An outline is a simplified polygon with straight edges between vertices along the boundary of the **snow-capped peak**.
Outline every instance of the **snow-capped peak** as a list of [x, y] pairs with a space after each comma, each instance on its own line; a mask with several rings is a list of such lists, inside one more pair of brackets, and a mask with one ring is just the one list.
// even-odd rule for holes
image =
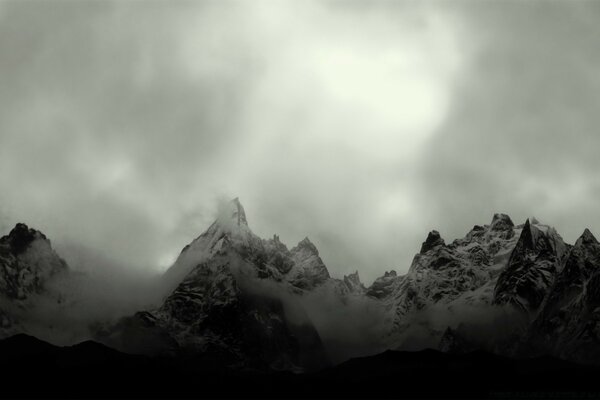
[[260, 238], [253, 234], [248, 226], [245, 211], [238, 197], [228, 202], [224, 202], [219, 205], [217, 217], [207, 230], [185, 247], [174, 264], [165, 274], [168, 282], [167, 287], [177, 284], [196, 266], [214, 255], [226, 250], [231, 247], [251, 247], [260, 246]]
[[594, 235], [592, 234], [590, 230], [586, 228], [583, 233], [578, 239], [575, 244], [575, 246], [579, 246], [589, 244], [598, 244], [598, 242]]
[[211, 246], [225, 236], [237, 242], [249, 242], [254, 236], [248, 225], [245, 211], [238, 197], [228, 202], [222, 202], [219, 206], [216, 220], [213, 223], [201, 236], [192, 243], [192, 245], [201, 238], [208, 239], [212, 242]]
[[306, 236], [296, 247], [292, 248], [290, 252], [294, 265], [288, 273], [288, 279], [293, 285], [302, 289], [308, 289], [313, 288], [327, 281], [330, 277], [328, 270], [323, 262], [315, 245]]
[[224, 226], [232, 228], [237, 226], [238, 227], [248, 227], [245, 211], [241, 203], [237, 197], [236, 198], [228, 202], [221, 204], [218, 211], [217, 223]]

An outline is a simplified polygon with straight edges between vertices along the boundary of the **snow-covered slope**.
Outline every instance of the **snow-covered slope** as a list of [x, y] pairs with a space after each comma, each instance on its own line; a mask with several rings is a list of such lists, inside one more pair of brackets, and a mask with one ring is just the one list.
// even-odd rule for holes
[[[390, 272], [375, 281], [367, 291], [368, 295], [383, 302], [387, 309], [387, 326], [384, 339], [389, 347], [413, 349], [424, 347], [439, 347], [446, 349], [486, 347], [486, 349], [504, 352], [515, 352], [515, 345], [506, 343], [514, 340], [515, 334], [522, 341], [528, 325], [537, 314], [566, 259], [569, 248], [554, 229], [535, 220], [528, 220], [522, 225], [516, 226], [506, 214], [495, 214], [490, 225], [474, 226], [465, 237], [446, 244], [437, 231], [430, 232], [411, 265], [407, 274], [400, 276]], [[489, 333], [496, 327], [494, 334]]]
[[310, 291], [332, 280], [328, 271], [316, 247], [308, 238], [304, 238], [298, 245], [290, 250], [280, 241], [278, 236], [274, 235], [272, 239], [265, 240], [254, 234], [249, 228], [244, 209], [237, 197], [220, 210], [217, 220], [201, 235], [184, 248], [175, 263], [165, 274], [165, 278], [174, 288], [195, 267], [200, 263], [210, 259], [224, 250], [233, 248], [244, 258], [253, 264], [258, 278], [268, 278], [278, 282], [287, 282], [297, 291]]
[[464, 304], [488, 304], [492, 302], [493, 286], [517, 241], [521, 228], [515, 227], [508, 215], [496, 214], [490, 225], [476, 226], [463, 238], [455, 240], [447, 245], [437, 231], [430, 232], [422, 246], [420, 253], [415, 256], [407, 274], [399, 276], [391, 272], [376, 280], [368, 290], [368, 294], [383, 301], [389, 311], [389, 329], [387, 337], [391, 347], [400, 346], [405, 338], [403, 333], [410, 329], [414, 323], [414, 315], [428, 310], [433, 306], [442, 305], [449, 309]]

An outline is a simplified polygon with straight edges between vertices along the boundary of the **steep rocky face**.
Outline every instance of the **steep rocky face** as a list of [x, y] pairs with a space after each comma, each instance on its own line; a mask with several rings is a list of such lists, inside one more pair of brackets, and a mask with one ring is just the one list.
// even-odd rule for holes
[[600, 286], [600, 244], [587, 228], [570, 251], [562, 269], [558, 274], [543, 304], [541, 311], [532, 325], [531, 331], [527, 343], [529, 349], [537, 353], [547, 353], [554, 354], [562, 358], [596, 362], [600, 356], [600, 303], [598, 294]]
[[[422, 246], [420, 253], [415, 256], [407, 274], [398, 277], [395, 272], [387, 273], [375, 281], [367, 290], [368, 295], [385, 303], [389, 312], [390, 327], [387, 335], [390, 346], [397, 346], [403, 339], [403, 333], [415, 325], [413, 316], [421, 314], [433, 306], [443, 306], [449, 308], [465, 305], [488, 305], [492, 302], [494, 285], [500, 273], [504, 269], [521, 231], [521, 227], [515, 227], [509, 217], [503, 214], [495, 214], [491, 224], [483, 226], [475, 226], [464, 238], [455, 240], [447, 245], [437, 231], [430, 232]], [[435, 334], [442, 336], [443, 330]]]
[[172, 290], [200, 263], [209, 259], [227, 248], [234, 247], [248, 258], [255, 258], [261, 269], [269, 269], [271, 273], [277, 274], [275, 270], [266, 265], [266, 252], [262, 240], [252, 233], [247, 223], [245, 212], [237, 197], [229, 203], [227, 207], [220, 208], [218, 217], [206, 231], [188, 245], [184, 247], [173, 266], [166, 272], [165, 277], [168, 288]]
[[[593, 361], [600, 358], [600, 294], [600, 245], [587, 229], [574, 246], [566, 245], [556, 230], [533, 219], [517, 227], [505, 214], [496, 214], [490, 225], [476, 226], [463, 238], [446, 244], [436, 231], [430, 233], [405, 276], [396, 276], [388, 273], [376, 280], [367, 291], [368, 296], [381, 300], [388, 305], [391, 323], [388, 338], [391, 346], [402, 346], [417, 326], [419, 336], [428, 336], [443, 350], [456, 352], [483, 349], [507, 355], [548, 354], [578, 361]], [[441, 321], [448, 321], [445, 327]]]
[[[56, 253], [52, 248], [50, 242], [44, 234], [19, 222], [10, 233], [0, 239], [0, 336], [7, 336], [24, 330], [21, 324], [28, 316], [28, 311], [32, 306], [33, 298], [48, 291], [47, 284], [50, 279], [68, 271], [67, 265]], [[60, 294], [56, 293], [55, 300], [60, 302]]]
[[[138, 314], [121, 322], [113, 332], [105, 332], [102, 338], [106, 343], [127, 350], [139, 351], [187, 353], [217, 356], [230, 366], [243, 367], [265, 367], [288, 370], [317, 368], [326, 364], [327, 359], [318, 333], [295, 296], [326, 282], [330, 277], [315, 247], [307, 238], [291, 251], [275, 237], [269, 240], [264, 240], [253, 234], [248, 226], [243, 208], [237, 199], [230, 203], [208, 230], [186, 247], [166, 276], [170, 279], [183, 276], [158, 309]], [[150, 343], [142, 339], [147, 335], [153, 338]], [[137, 349], [134, 343], [143, 343]]]
[[0, 238], [0, 295], [10, 299], [19, 300], [25, 300], [28, 296], [43, 291], [46, 281], [54, 275], [67, 270], [66, 263], [54, 252], [48, 239], [41, 232], [29, 228], [24, 224], [17, 224], [13, 230], [6, 236]]
[[298, 304], [293, 304], [293, 299], [285, 297], [284, 289], [255, 275], [254, 266], [234, 252], [227, 251], [194, 269], [167, 299], [155, 314], [163, 326], [177, 343], [179, 350], [212, 354], [226, 354], [232, 362], [247, 366], [259, 366], [263, 364], [275, 369], [316, 368], [326, 362], [318, 334], [306, 316], [301, 315], [292, 320], [289, 314], [302, 312]]
[[441, 238], [439, 232], [435, 230], [432, 230], [428, 235], [425, 241], [422, 245], [420, 252], [420, 254], [424, 254], [433, 249], [439, 246], [444, 246], [445, 244], [444, 240]]
[[532, 312], [537, 311], [553, 283], [557, 273], [561, 271], [567, 247], [563, 240], [553, 228], [531, 224], [528, 219], [523, 228], [519, 239], [513, 251], [506, 267], [501, 274], [496, 285], [494, 293], [494, 304], [511, 304], [525, 311]]
[[284, 281], [288, 282], [295, 288], [299, 290], [311, 290], [331, 279], [328, 270], [323, 262], [315, 245], [307, 238], [303, 239], [297, 246], [290, 250], [280, 241], [277, 235], [268, 240], [262, 239], [253, 233], [249, 228], [243, 207], [238, 199], [234, 199], [228, 206], [223, 209], [215, 222], [201, 235], [184, 248], [174, 264], [165, 275], [165, 280], [169, 282], [172, 289], [196, 266], [201, 262], [209, 259], [229, 248], [233, 248], [244, 258], [250, 261], [257, 268], [259, 277], [272, 279], [279, 282]]
[[319, 284], [302, 291], [295, 290], [295, 292], [301, 296], [304, 296], [314, 294], [327, 294], [337, 299], [343, 304], [345, 304], [349, 297], [361, 297], [365, 296], [367, 290], [361, 281], [357, 271], [351, 274], [343, 276], [343, 279], [329, 278], [325, 279]]
[[306, 237], [295, 247], [290, 251], [293, 262], [293, 266], [287, 275], [288, 281], [293, 285], [301, 289], [310, 289], [325, 283], [330, 277], [328, 270], [320, 257], [317, 249], [313, 243]]
[[505, 239], [509, 239], [513, 236], [514, 230], [514, 224], [511, 218], [506, 214], [498, 213], [494, 215], [492, 221], [490, 225], [490, 230], [503, 233], [505, 234], [500, 236]]

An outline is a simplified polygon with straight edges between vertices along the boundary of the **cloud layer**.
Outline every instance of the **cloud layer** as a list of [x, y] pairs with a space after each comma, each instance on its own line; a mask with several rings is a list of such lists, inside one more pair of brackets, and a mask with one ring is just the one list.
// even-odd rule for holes
[[587, 226], [600, 232], [594, 194], [600, 193], [597, 126], [600, 53], [595, 51], [600, 10], [597, 4], [556, 2], [500, 3], [285, 1], [28, 2], [4, 1], [0, 8], [0, 223], [3, 232], [19, 220], [42, 229], [60, 249], [87, 246], [132, 269], [156, 271], [166, 268], [183, 246], [209, 226], [221, 198], [241, 197], [254, 232], [267, 237], [277, 232], [290, 246], [307, 235], [315, 242], [334, 277], [357, 270], [368, 283], [391, 267], [405, 272], [429, 229], [438, 228], [447, 239], [463, 235], [473, 224], [489, 222], [494, 211], [507, 212], [519, 220], [534, 213], [540, 220], [554, 225], [571, 242]]

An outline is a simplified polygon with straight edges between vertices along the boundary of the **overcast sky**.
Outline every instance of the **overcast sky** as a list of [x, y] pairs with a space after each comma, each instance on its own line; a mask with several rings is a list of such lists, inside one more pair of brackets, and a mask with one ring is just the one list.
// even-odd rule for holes
[[59, 248], [75, 244], [85, 246], [133, 269], [164, 270], [190, 240], [202, 233], [213, 220], [219, 199], [241, 198], [253, 232], [267, 238], [276, 232], [290, 248], [307, 235], [314, 241], [334, 277], [358, 270], [367, 284], [390, 268], [405, 272], [429, 230], [438, 229], [447, 242], [462, 236], [475, 224], [489, 223], [494, 212], [506, 212], [518, 223], [532, 215], [557, 228], [566, 240], [573, 243], [586, 226], [600, 236], [600, 2], [552, 1], [441, 2], [405, 1], [118, 1], [0, 1], [0, 228], [4, 234], [19, 220], [44, 231]]

